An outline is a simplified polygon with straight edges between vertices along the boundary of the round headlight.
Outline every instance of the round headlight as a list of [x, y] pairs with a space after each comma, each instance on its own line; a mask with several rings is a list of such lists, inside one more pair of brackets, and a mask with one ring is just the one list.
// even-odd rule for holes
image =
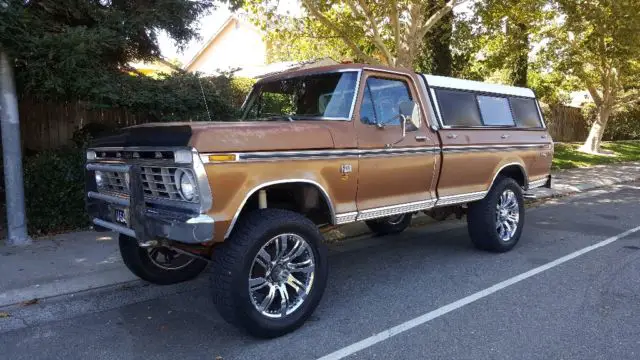
[[100, 171], [95, 171], [95, 179], [97, 187], [99, 187], [99, 188], [104, 186], [106, 179], [104, 174]]
[[190, 201], [194, 199], [195, 195], [195, 188], [196, 190], [195, 182], [192, 175], [188, 172], [183, 170], [179, 170], [176, 172], [177, 182], [180, 188], [180, 192], [182, 196], [185, 200]]

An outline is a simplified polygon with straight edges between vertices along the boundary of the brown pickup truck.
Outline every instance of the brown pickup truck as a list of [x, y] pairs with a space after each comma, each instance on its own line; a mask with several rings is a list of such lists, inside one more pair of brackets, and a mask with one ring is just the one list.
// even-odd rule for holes
[[477, 248], [498, 252], [508, 251], [518, 242], [524, 225], [524, 193], [533, 187], [551, 186], [550, 168], [554, 145], [545, 127], [535, 94], [529, 89], [418, 74], [389, 68], [347, 64], [286, 72], [258, 80], [243, 106], [240, 122], [166, 123], [131, 127], [95, 141], [87, 152], [87, 207], [96, 230], [111, 230], [120, 234], [119, 245], [125, 265], [140, 278], [158, 284], [176, 283], [196, 277], [211, 262], [214, 300], [223, 318], [259, 337], [279, 336], [300, 327], [319, 303], [327, 281], [328, 265], [322, 230], [363, 220], [375, 234], [391, 234], [403, 231], [419, 211], [440, 219], [453, 214], [467, 216], [470, 239]]

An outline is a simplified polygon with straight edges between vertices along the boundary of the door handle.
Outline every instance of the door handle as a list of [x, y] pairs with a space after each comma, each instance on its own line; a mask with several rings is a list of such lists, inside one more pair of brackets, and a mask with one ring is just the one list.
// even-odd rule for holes
[[506, 134], [502, 134], [504, 135], [501, 135], [502, 140], [503, 139], [506, 139], [510, 136]]
[[428, 137], [424, 135], [419, 135], [415, 136], [415, 138], [416, 141], [420, 141], [422, 142], [428, 140]]
[[448, 133], [447, 138], [451, 139], [455, 139], [459, 136], [456, 134], [449, 134]]

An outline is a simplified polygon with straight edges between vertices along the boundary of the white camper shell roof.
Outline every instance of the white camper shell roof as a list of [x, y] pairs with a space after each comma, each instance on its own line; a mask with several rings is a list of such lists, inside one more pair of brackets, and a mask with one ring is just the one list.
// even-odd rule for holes
[[530, 98], [535, 98], [535, 94], [531, 89], [527, 88], [480, 82], [449, 77], [430, 75], [423, 74], [429, 87], [450, 89], [499, 94]]

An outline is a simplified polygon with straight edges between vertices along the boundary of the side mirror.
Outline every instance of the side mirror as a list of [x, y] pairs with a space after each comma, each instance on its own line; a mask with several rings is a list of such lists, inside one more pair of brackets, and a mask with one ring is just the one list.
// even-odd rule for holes
[[421, 116], [420, 109], [418, 104], [412, 101], [404, 101], [399, 104], [399, 110], [402, 121], [404, 124], [408, 119], [415, 128], [420, 128], [421, 124]]

